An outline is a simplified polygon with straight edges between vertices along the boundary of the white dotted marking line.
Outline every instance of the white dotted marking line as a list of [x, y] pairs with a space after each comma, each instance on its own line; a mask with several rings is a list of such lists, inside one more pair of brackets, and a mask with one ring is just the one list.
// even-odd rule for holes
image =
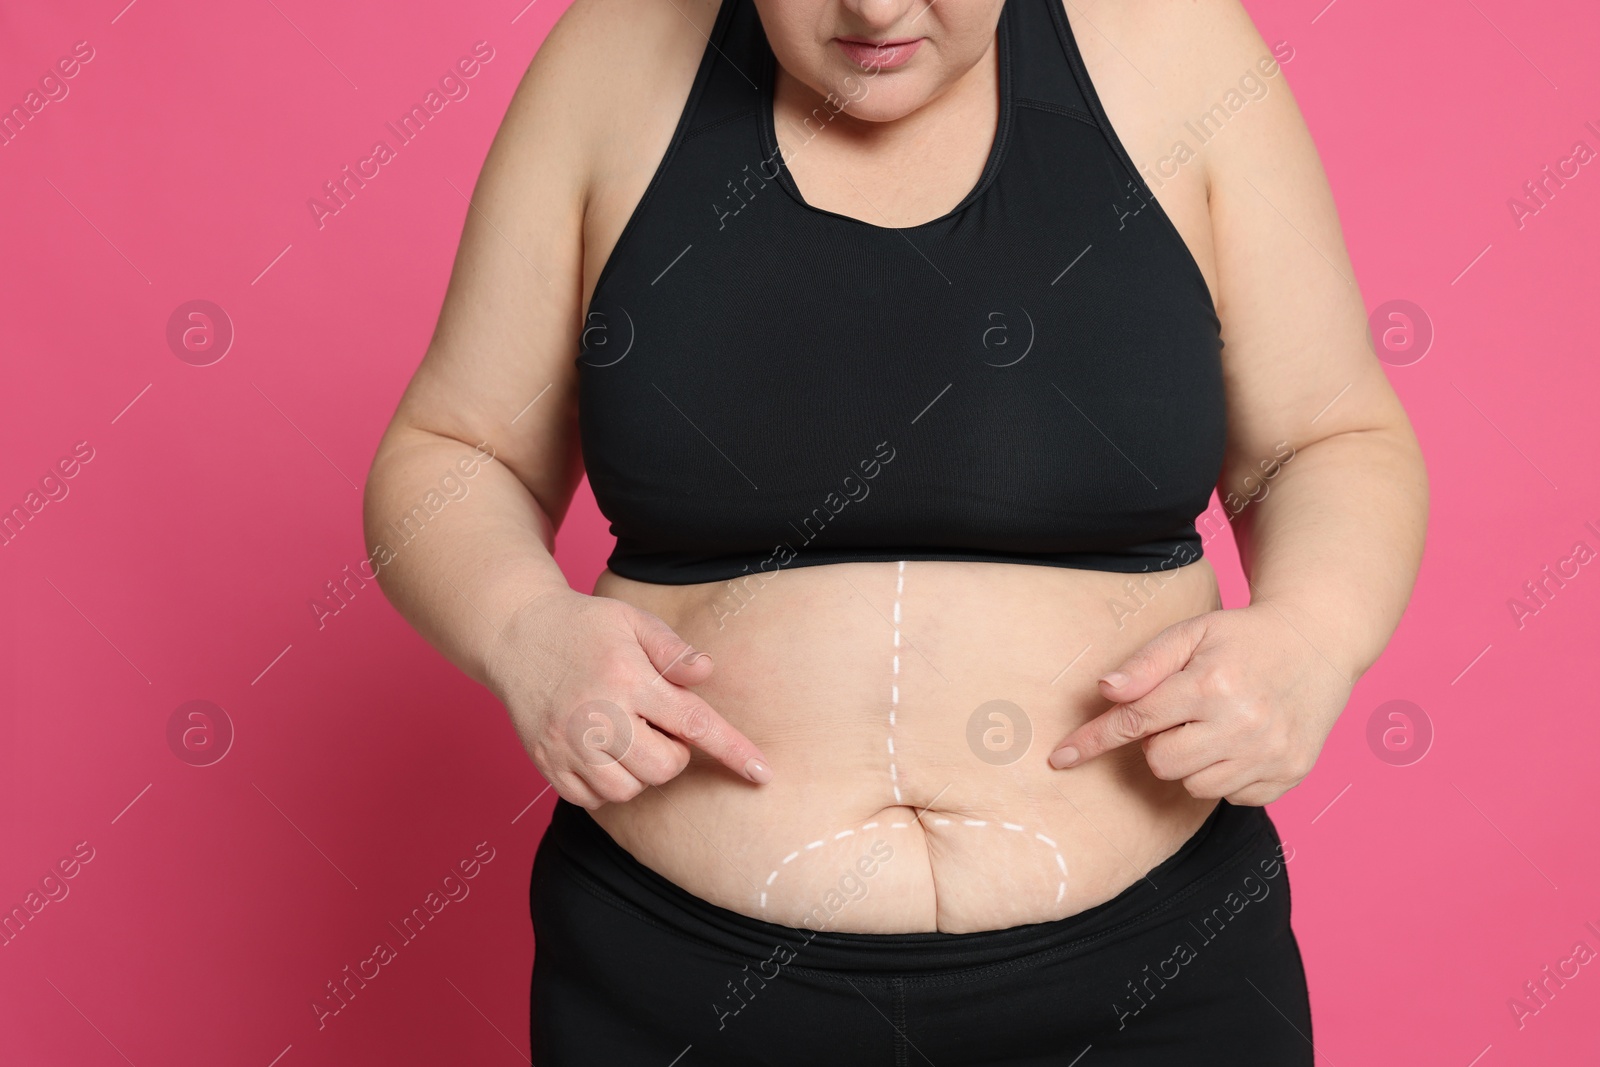
[[889, 757], [889, 771], [894, 803], [901, 806], [903, 800], [895, 754], [894, 735], [900, 694], [898, 684], [901, 663], [898, 650], [901, 642], [902, 597], [904, 586], [905, 560], [898, 561], [895, 600], [893, 606], [893, 652], [891, 662], [893, 679], [890, 686], [889, 727], [887, 746]]
[[[1055, 841], [1042, 833], [1035, 832], [1030, 835], [1051, 850], [1054, 863], [1060, 873], [1055, 900], [1058, 905], [1064, 898], [1069, 868]], [[979, 828], [995, 825], [1013, 832], [1028, 834], [1027, 828], [1019, 824], [1007, 822], [993, 824], [986, 820], [966, 819], [957, 821], [943, 816], [925, 820], [938, 827], [958, 825]], [[829, 838], [821, 838], [807, 844], [803, 849], [789, 853], [767, 877], [765, 885], [770, 887], [784, 868], [805, 852], [821, 847]], [[832, 835], [831, 840], [837, 841], [880, 826], [876, 820], [855, 828], [842, 830]], [[896, 821], [889, 824], [890, 828], [897, 829], [909, 828], [910, 822]], [[767, 906], [767, 894], [764, 890], [760, 895], [760, 906], [764, 911]]]

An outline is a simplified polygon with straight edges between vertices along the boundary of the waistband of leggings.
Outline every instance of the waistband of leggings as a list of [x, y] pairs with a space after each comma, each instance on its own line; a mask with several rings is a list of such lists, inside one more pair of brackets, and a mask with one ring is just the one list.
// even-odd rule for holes
[[777, 924], [726, 909], [700, 898], [641, 863], [606, 833], [583, 808], [558, 798], [547, 833], [548, 842], [602, 895], [656, 926], [744, 957], [766, 958], [780, 943], [793, 949], [797, 968], [855, 973], [932, 972], [1013, 962], [1021, 955], [1078, 947], [1086, 952], [1099, 944], [1136, 934], [1181, 913], [1185, 901], [1243, 860], [1281, 859], [1280, 838], [1264, 808], [1232, 805], [1223, 799], [1177, 851], [1112, 899], [1065, 918], [989, 931], [969, 932], [863, 933], [813, 930]]

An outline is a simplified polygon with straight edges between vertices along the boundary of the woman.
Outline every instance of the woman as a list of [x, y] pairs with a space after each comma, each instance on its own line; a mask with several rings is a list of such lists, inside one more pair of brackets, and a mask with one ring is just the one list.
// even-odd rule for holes
[[[386, 594], [428, 639], [505, 703], [532, 759], [560, 797], [533, 869], [533, 1045], [538, 1063], [666, 1063], [1311, 1064], [1314, 1054], [1304, 972], [1290, 925], [1285, 850], [1262, 808], [1305, 777], [1340, 710], [1397, 625], [1419, 563], [1427, 505], [1424, 469], [1408, 421], [1377, 363], [1319, 160], [1275, 60], [1235, 0], [1078, 6], [1055, 0], [576, 0], [532, 61], [482, 170], [436, 334], [380, 446], [367, 488], [368, 530], [423, 502], [442, 472], [470, 473], [478, 485], [381, 569]], [[568, 588], [549, 551], [583, 469], [619, 541], [591, 597]], [[1253, 590], [1250, 606], [1223, 610], [1204, 546], [1229, 521]]]

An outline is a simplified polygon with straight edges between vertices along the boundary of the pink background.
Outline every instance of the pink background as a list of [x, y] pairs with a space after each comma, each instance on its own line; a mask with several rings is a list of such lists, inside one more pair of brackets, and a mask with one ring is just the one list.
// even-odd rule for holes
[[[308, 602], [363, 557], [359, 489], [381, 430], [430, 335], [477, 170], [517, 81], [562, 3], [239, 4], [9, 3], [0, 42], [0, 103], [9, 108], [82, 39], [95, 56], [0, 154], [5, 213], [0, 508], [15, 506], [81, 440], [94, 457], [0, 554], [0, 676], [4, 681], [0, 907], [11, 910], [84, 840], [94, 856], [0, 953], [0, 1063], [17, 1064], [521, 1063], [527, 1050], [528, 867], [554, 798], [528, 761], [500, 705], [425, 645], [369, 583], [319, 630]], [[1313, 776], [1271, 809], [1294, 854], [1295, 923], [1308, 961], [1321, 1063], [1542, 1065], [1600, 1058], [1600, 966], [1586, 966], [1520, 1028], [1507, 1002], [1582, 942], [1599, 951], [1600, 849], [1595, 832], [1599, 735], [1592, 672], [1600, 573], [1587, 565], [1519, 629], [1507, 602], [1581, 540], [1600, 549], [1600, 482], [1595, 445], [1594, 292], [1600, 248], [1600, 166], [1589, 164], [1519, 230], [1506, 201], [1581, 139], [1600, 149], [1600, 76], [1593, 5], [1251, 0], [1263, 37], [1295, 48], [1285, 71], [1324, 156], [1368, 308], [1399, 298], [1423, 307], [1437, 334], [1425, 359], [1388, 370], [1425, 444], [1434, 492], [1428, 551], [1413, 603], [1386, 656], [1360, 683]], [[480, 39], [496, 50], [469, 89], [320, 230], [305, 204]], [[484, 841], [495, 858], [321, 1031], [309, 1004]], [[165, 335], [174, 308], [196, 298], [220, 304], [238, 333], [225, 359], [201, 368], [176, 359]], [[166, 734], [174, 709], [197, 698], [221, 705], [236, 734], [224, 759], [200, 768], [177, 759]], [[1381, 703], [1400, 698], [1421, 707], [1436, 736], [1421, 761], [1395, 767], [1368, 746], [1367, 723]], [[560, 558], [574, 586], [587, 592], [610, 546], [586, 486], [560, 536]], [[1220, 539], [1208, 547], [1232, 607], [1244, 602], [1234, 552]]]

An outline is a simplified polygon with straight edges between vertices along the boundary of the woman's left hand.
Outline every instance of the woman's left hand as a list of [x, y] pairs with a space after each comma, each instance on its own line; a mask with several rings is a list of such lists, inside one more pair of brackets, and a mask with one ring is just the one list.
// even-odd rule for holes
[[1049, 757], [1053, 767], [1076, 767], [1114, 748], [1141, 740], [1147, 764], [1158, 779], [1182, 780], [1187, 791], [1196, 798], [1224, 798], [1237, 805], [1264, 805], [1278, 798], [1308, 775], [1350, 693], [1350, 682], [1270, 604], [1210, 612], [1169, 626], [1099, 680], [1100, 691], [1115, 706], [1071, 732]]

